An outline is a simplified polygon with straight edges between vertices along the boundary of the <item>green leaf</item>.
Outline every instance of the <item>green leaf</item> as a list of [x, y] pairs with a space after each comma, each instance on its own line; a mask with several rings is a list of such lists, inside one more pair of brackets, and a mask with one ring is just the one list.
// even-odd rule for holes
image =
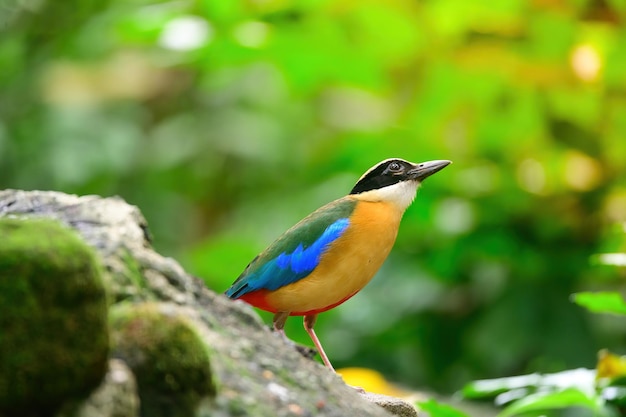
[[419, 409], [429, 413], [430, 417], [468, 417], [466, 414], [449, 405], [440, 403], [432, 399], [424, 402], [418, 402]]
[[579, 305], [586, 308], [590, 311], [596, 313], [607, 313], [621, 315], [626, 315], [626, 303], [621, 295], [617, 292], [580, 292], [572, 295], [572, 300]]
[[[555, 373], [545, 374], [534, 373], [525, 375], [472, 381], [464, 386], [461, 392], [464, 398], [476, 399], [487, 398], [492, 398], [507, 391], [510, 402], [527, 392], [546, 391], [554, 392], [572, 388], [584, 388], [590, 391], [594, 389], [595, 385], [595, 381], [596, 371], [592, 369], [578, 368]], [[509, 394], [513, 391], [517, 392], [515, 398]]]
[[497, 417], [509, 417], [519, 415], [526, 413], [556, 409], [562, 409], [570, 407], [583, 407], [591, 410], [597, 412], [599, 408], [599, 399], [595, 397], [591, 397], [579, 390], [574, 388], [569, 388], [562, 391], [554, 392], [542, 392], [529, 395], [513, 403], [502, 411]]

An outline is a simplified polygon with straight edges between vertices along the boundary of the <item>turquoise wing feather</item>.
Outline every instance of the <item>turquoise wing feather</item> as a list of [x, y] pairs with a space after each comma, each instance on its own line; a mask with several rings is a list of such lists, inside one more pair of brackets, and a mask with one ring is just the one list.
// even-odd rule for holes
[[286, 232], [254, 259], [226, 292], [227, 297], [238, 298], [250, 292], [262, 289], [266, 289], [272, 291], [304, 278], [310, 274], [317, 266], [323, 254], [331, 244], [343, 234], [350, 224], [349, 218], [355, 207], [357, 201], [347, 198], [342, 198], [326, 205], [317, 210], [305, 218]]

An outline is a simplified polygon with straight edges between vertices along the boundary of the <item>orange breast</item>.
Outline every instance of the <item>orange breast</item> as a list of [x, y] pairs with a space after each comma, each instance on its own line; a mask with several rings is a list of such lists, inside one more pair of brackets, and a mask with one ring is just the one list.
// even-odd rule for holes
[[355, 294], [369, 282], [386, 259], [395, 241], [403, 211], [389, 203], [360, 201], [350, 219], [350, 225], [341, 237], [331, 244], [327, 252], [323, 255], [317, 268], [307, 277], [274, 291], [255, 295], [263, 298], [257, 303], [251, 303], [266, 310], [276, 312], [289, 312], [293, 315], [305, 315], [324, 311], [341, 303]]

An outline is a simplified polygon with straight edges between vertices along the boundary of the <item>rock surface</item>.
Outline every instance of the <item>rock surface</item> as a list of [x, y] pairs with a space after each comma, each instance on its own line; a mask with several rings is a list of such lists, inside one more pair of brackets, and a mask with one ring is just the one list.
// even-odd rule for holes
[[418, 417], [418, 411], [414, 406], [398, 398], [372, 393], [366, 393], [362, 396], [369, 401], [377, 404], [392, 414], [401, 417]]
[[[304, 357], [281, 338], [273, 335], [250, 307], [243, 303], [232, 301], [207, 289], [200, 280], [190, 276], [174, 260], [162, 257], [152, 250], [146, 223], [139, 210], [118, 198], [80, 197], [54, 192], [0, 190], [0, 218], [54, 219], [78, 232], [84, 241], [95, 250], [104, 269], [103, 277], [109, 294], [109, 318], [113, 359], [100, 387], [77, 404], [59, 394], [59, 400], [70, 401], [56, 417], [95, 417], [135, 415], [137, 402], [150, 404], [150, 390], [156, 390], [161, 405], [184, 402], [187, 415], [206, 416], [391, 416], [380, 406], [362, 397], [338, 377], [319, 364]], [[121, 404], [124, 411], [102, 407], [107, 395]], [[142, 405], [138, 415], [154, 415]], [[151, 349], [147, 343], [158, 343], [158, 349]], [[6, 278], [0, 269], [0, 285]], [[32, 358], [33, 364], [46, 358]], [[119, 386], [126, 387], [126, 398]], [[18, 354], [14, 348], [7, 356]], [[166, 330], [157, 332], [161, 324]], [[397, 408], [388, 407], [394, 414]], [[89, 330], [79, 327], [78, 332]]]

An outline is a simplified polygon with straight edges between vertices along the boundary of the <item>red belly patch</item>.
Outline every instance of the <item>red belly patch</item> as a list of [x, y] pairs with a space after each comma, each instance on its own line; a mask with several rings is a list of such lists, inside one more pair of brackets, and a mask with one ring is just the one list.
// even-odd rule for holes
[[[267, 299], [268, 294], [270, 294], [270, 291], [263, 289], [244, 294], [240, 299], [257, 308], [273, 313], [277, 313], [279, 311], [271, 305]], [[349, 299], [356, 294], [351, 294], [338, 302], [322, 308], [306, 311], [294, 311], [290, 312], [289, 316], [299, 316], [314, 315], [331, 309], [341, 304]]]

